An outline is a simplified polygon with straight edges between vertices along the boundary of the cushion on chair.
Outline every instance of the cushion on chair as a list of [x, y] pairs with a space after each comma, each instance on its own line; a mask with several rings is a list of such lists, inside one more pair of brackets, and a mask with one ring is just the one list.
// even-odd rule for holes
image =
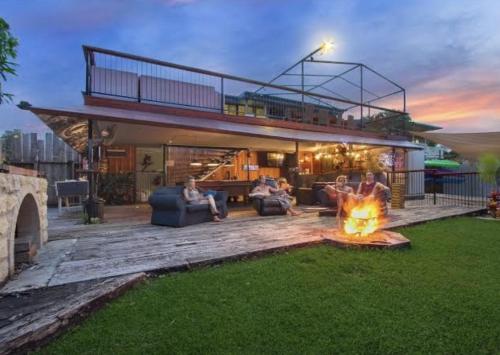
[[186, 209], [187, 212], [190, 213], [195, 212], [208, 210], [209, 208], [208, 204], [187, 204]]

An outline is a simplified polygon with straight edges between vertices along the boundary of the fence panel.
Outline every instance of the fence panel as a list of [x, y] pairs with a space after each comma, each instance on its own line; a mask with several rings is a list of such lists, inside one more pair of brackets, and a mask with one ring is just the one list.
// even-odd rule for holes
[[422, 206], [431, 205], [450, 206], [481, 207], [486, 205], [488, 195], [494, 187], [482, 182], [478, 172], [442, 172], [430, 169], [424, 170], [394, 171], [388, 173], [388, 182], [389, 186], [394, 183], [405, 184], [405, 201], [412, 201], [411, 205]]

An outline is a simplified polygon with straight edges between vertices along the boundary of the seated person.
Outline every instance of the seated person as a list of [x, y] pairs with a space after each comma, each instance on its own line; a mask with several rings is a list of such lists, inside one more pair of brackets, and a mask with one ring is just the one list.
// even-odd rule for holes
[[358, 199], [362, 199], [369, 198], [377, 199], [380, 204], [381, 211], [386, 216], [387, 212], [386, 198], [381, 198], [381, 194], [385, 192], [389, 191], [389, 188], [381, 183], [375, 181], [374, 175], [371, 171], [367, 171], [365, 175], [365, 181], [361, 182], [358, 187], [357, 191]]
[[187, 181], [184, 189], [183, 194], [184, 198], [188, 204], [205, 204], [209, 207], [211, 212], [213, 216], [213, 221], [220, 222], [219, 214], [220, 214], [217, 208], [214, 198], [211, 194], [202, 194], [196, 187], [196, 183], [195, 178], [190, 176]]
[[262, 174], [259, 178], [259, 184], [253, 189], [249, 195], [249, 197], [254, 197], [269, 198], [276, 199], [284, 209], [288, 212], [293, 216], [297, 216], [301, 214], [299, 211], [295, 211], [291, 206], [288, 194], [284, 190], [280, 190], [269, 186], [266, 182], [266, 177]]
[[293, 188], [293, 186], [289, 184], [288, 183], [286, 178], [283, 177], [278, 179], [278, 189], [284, 191], [289, 195], [291, 195]]
[[362, 198], [370, 197], [374, 197], [383, 191], [389, 190], [389, 188], [381, 183], [375, 181], [374, 175], [371, 171], [367, 171], [365, 175], [365, 181], [360, 183], [357, 190], [357, 194]]
[[347, 206], [351, 199], [355, 197], [353, 189], [349, 186], [347, 186], [347, 177], [344, 175], [339, 175], [336, 180], [335, 186], [329, 185], [325, 186], [325, 190], [332, 198], [336, 197], [337, 201], [337, 215], [336, 213], [337, 226], [339, 230], [343, 230], [343, 219], [347, 214]]

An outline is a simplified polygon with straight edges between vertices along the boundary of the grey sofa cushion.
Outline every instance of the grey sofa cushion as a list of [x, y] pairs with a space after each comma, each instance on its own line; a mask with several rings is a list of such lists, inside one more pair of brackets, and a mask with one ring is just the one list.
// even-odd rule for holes
[[187, 212], [189, 213], [201, 211], [205, 211], [209, 209], [209, 206], [206, 204], [187, 204], [186, 209]]

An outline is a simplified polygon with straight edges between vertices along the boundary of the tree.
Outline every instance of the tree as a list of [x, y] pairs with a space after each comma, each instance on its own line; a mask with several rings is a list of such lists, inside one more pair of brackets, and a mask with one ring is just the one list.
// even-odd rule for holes
[[0, 161], [0, 164], [4, 163], [8, 163], [13, 160], [16, 151], [19, 147], [16, 148], [16, 142], [20, 139], [22, 132], [18, 128], [13, 130], [8, 130], [4, 132], [0, 138], [2, 154], [3, 161]]
[[495, 155], [491, 154], [483, 154], [479, 159], [478, 169], [482, 180], [487, 183], [494, 185], [496, 185], [497, 192], [499, 191], [500, 183], [500, 160]]
[[6, 21], [2, 18], [0, 18], [0, 104], [8, 101], [12, 101], [12, 96], [14, 95], [4, 92], [2, 85], [2, 81], [6, 81], [8, 75], [16, 75], [15, 67], [17, 64], [13, 60], [17, 57], [17, 52], [18, 40], [12, 35], [10, 31], [10, 27]]
[[16, 143], [21, 137], [21, 129], [15, 129], [11, 131], [9, 130], [4, 132], [0, 138], [2, 154], [0, 154], [2, 157], [0, 164], [4, 163], [8, 163], [12, 160], [15, 153], [16, 147]]

